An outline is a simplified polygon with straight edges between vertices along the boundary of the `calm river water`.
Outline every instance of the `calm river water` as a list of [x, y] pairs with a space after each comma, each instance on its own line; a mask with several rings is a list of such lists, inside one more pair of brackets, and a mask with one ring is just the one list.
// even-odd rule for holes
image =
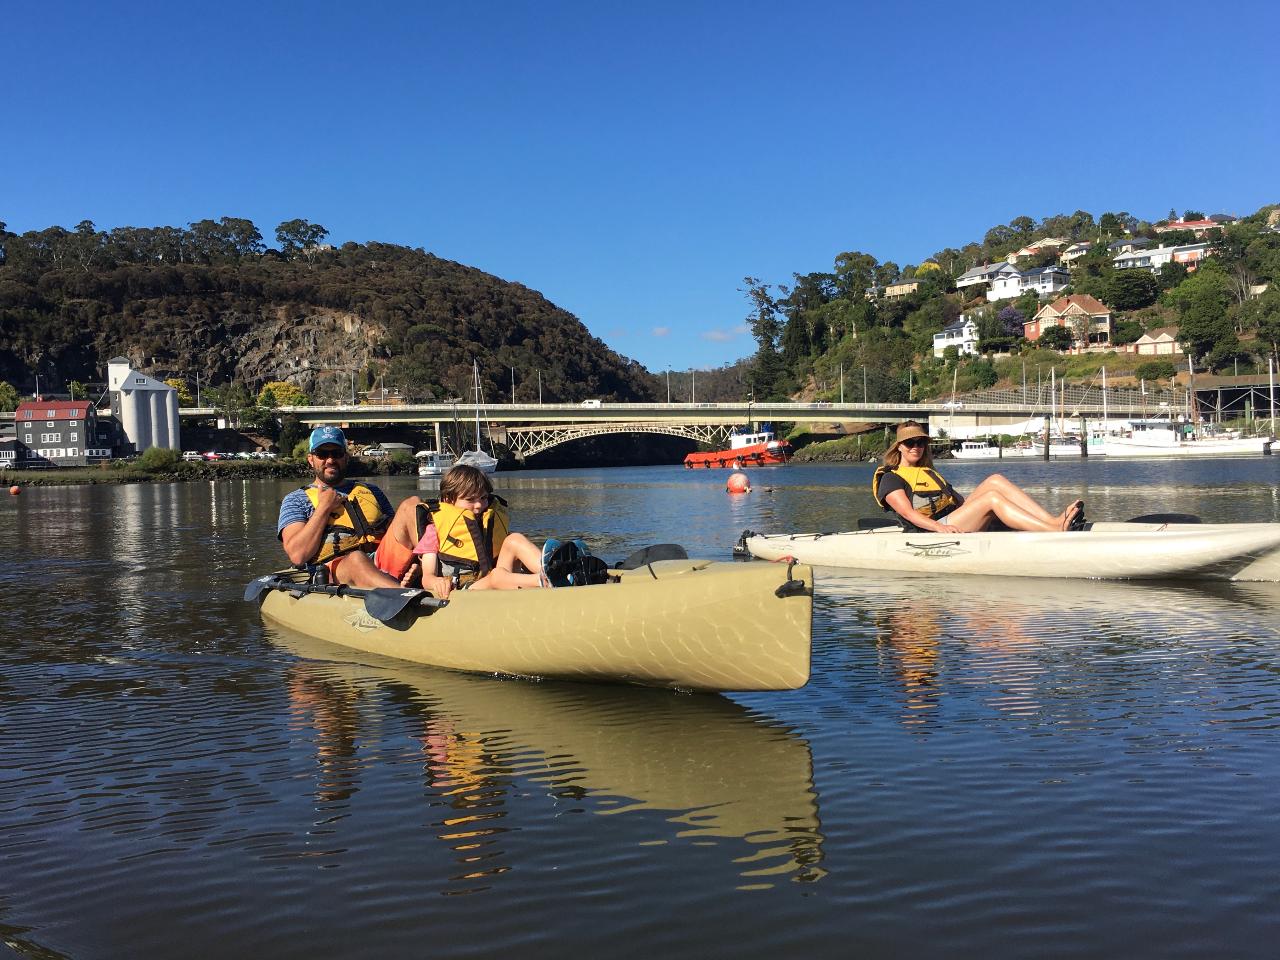
[[[821, 578], [815, 612], [813, 681], [801, 691], [723, 697], [463, 676], [343, 654], [265, 628], [242, 586], [282, 561], [273, 526], [284, 483], [32, 488], [0, 502], [0, 938], [21, 957], [561, 957], [834, 957], [899, 955], [1273, 957], [1280, 924], [1280, 589], [1275, 585], [1186, 586], [850, 575]], [[870, 464], [755, 470], [751, 495], [725, 495], [725, 473], [650, 468], [498, 475], [520, 529], [534, 536], [581, 534], [609, 560], [644, 542], [680, 541], [693, 553], [726, 556], [740, 530], [837, 529], [876, 512], [868, 492]], [[1215, 520], [1280, 520], [1280, 457], [1210, 464], [1006, 463], [1002, 469], [1056, 508], [1080, 494], [1094, 519], [1173, 509]], [[951, 463], [946, 475], [965, 490], [995, 466]], [[409, 479], [383, 484], [395, 499], [417, 489]]]

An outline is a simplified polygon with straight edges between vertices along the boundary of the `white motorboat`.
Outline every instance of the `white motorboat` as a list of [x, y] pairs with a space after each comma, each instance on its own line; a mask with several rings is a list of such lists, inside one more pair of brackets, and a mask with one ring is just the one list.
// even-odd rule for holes
[[990, 441], [980, 440], [962, 441], [959, 447], [952, 450], [952, 456], [957, 459], [968, 460], [992, 460], [1030, 457], [1036, 455], [1032, 445], [1023, 443], [1011, 444], [1003, 447]]
[[1128, 522], [1092, 522], [1079, 531], [1051, 532], [906, 533], [895, 525], [847, 532], [760, 535], [746, 530], [737, 550], [768, 561], [789, 558], [815, 566], [873, 570], [1028, 577], [1100, 579], [1167, 579], [1280, 581], [1280, 523], [1199, 524]]
[[1132, 429], [1124, 435], [1108, 436], [1103, 444], [1107, 457], [1146, 458], [1165, 458], [1244, 457], [1270, 454], [1275, 438], [1271, 436], [1245, 437], [1238, 434], [1221, 434], [1199, 433], [1167, 419], [1130, 421]]
[[454, 458], [449, 454], [433, 450], [422, 450], [415, 454], [418, 464], [418, 476], [429, 478], [440, 478], [454, 463]]

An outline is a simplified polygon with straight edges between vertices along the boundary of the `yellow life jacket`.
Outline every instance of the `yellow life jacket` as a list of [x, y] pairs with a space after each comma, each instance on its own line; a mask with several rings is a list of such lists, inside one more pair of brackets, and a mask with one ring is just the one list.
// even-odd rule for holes
[[921, 497], [928, 501], [925, 505], [915, 508], [929, 519], [943, 516], [959, 505], [960, 501], [953, 488], [934, 469], [927, 467], [911, 467], [901, 464], [894, 469], [882, 464], [874, 473], [872, 484], [874, 497], [885, 511], [893, 512], [892, 508], [880, 494], [879, 489], [881, 477], [889, 473], [895, 474], [905, 481], [913, 496]]
[[[390, 517], [384, 512], [372, 490], [368, 486], [356, 483], [330, 513], [319, 551], [311, 562], [323, 563], [356, 550], [370, 550], [377, 546], [390, 523]], [[318, 506], [319, 491], [314, 485], [304, 488], [313, 508]]]
[[493, 568], [502, 545], [509, 531], [509, 519], [506, 501], [496, 495], [490, 495], [489, 506], [478, 519], [471, 510], [464, 510], [452, 503], [429, 501], [426, 506], [439, 539], [438, 559], [444, 572], [454, 576], [463, 585], [487, 575]]

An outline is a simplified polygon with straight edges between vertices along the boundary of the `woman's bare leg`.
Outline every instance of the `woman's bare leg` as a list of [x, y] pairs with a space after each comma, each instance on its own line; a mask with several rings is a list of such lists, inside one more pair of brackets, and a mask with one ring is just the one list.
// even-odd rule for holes
[[1064, 528], [1060, 520], [1049, 515], [1047, 519], [1027, 511], [1019, 504], [1013, 503], [990, 486], [984, 490], [981, 486], [966, 498], [966, 502], [943, 518], [944, 522], [962, 532], [974, 532], [986, 529], [993, 519], [998, 519], [1010, 529], [1025, 531], [1060, 531]]

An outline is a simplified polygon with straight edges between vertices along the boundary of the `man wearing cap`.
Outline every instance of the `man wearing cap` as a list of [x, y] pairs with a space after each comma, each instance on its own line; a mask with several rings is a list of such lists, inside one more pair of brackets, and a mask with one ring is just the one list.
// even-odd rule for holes
[[328, 568], [330, 582], [360, 587], [395, 587], [414, 569], [412, 549], [416, 543], [415, 510], [421, 499], [411, 495], [394, 510], [385, 494], [374, 484], [345, 479], [349, 461], [345, 434], [336, 426], [319, 426], [311, 432], [307, 461], [314, 473], [313, 482], [284, 496], [279, 513], [278, 536], [290, 561], [297, 566], [321, 562]]

